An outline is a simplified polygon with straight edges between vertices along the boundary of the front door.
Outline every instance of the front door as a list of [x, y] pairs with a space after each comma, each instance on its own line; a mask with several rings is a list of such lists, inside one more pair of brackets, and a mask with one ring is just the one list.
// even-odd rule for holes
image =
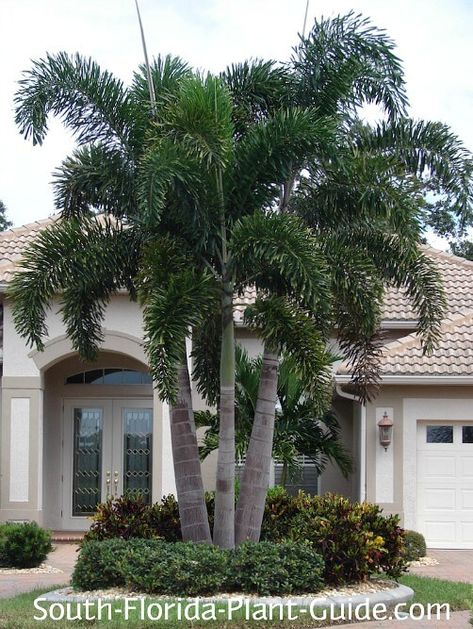
[[139, 492], [147, 501], [151, 501], [152, 483], [152, 441], [153, 423], [152, 400], [122, 399], [118, 400], [92, 399], [83, 400], [64, 400], [62, 497], [62, 521], [64, 530], [86, 530], [90, 525], [90, 518], [99, 503], [127, 492]]

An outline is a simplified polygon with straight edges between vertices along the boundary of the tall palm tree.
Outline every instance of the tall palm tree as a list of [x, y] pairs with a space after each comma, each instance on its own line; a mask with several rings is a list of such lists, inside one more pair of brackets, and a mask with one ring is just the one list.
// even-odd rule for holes
[[[290, 100], [301, 106], [314, 106], [321, 115], [328, 115], [337, 121], [335, 152], [332, 145], [324, 146], [321, 153], [305, 161], [303, 170], [294, 167], [281, 189], [279, 211], [297, 213], [311, 227], [330, 269], [333, 300], [333, 323], [338, 334], [341, 347], [353, 368], [353, 380], [363, 398], [370, 394], [368, 386], [376, 383], [379, 346], [377, 332], [385, 285], [390, 284], [405, 289], [419, 315], [419, 332], [423, 337], [425, 351], [430, 351], [437, 338], [444, 302], [438, 273], [419, 247], [423, 227], [448, 225], [461, 231], [471, 218], [472, 159], [460, 141], [443, 124], [413, 121], [406, 117], [407, 100], [401, 63], [395, 55], [393, 41], [366, 20], [352, 13], [335, 19], [316, 21], [307, 38], [302, 38], [285, 70], [284, 80]], [[256, 412], [243, 475], [236, 517], [237, 541], [259, 538], [269, 471], [275, 412], [272, 402], [261, 412]], [[277, 353], [263, 327], [264, 349], [259, 398], [263, 408], [263, 400], [274, 399], [277, 379]], [[261, 93], [253, 93], [251, 81], [228, 78], [228, 84], [243, 111], [260, 115]], [[387, 121], [371, 126], [361, 123], [359, 109], [365, 103], [377, 103], [384, 111]], [[268, 110], [273, 106], [272, 93], [264, 104]], [[249, 323], [255, 320], [250, 308], [246, 315]], [[285, 97], [278, 91], [275, 104]], [[245, 74], [245, 68], [239, 68], [238, 77]]]
[[[126, 286], [142, 303], [150, 367], [161, 396], [173, 403], [172, 427], [186, 427], [185, 439], [173, 443], [179, 500], [190, 516], [202, 494], [200, 474], [196, 474], [198, 485], [189, 489], [188, 480], [198, 468], [181, 465], [196, 449], [195, 431], [189, 408], [188, 377], [185, 371], [185, 338], [193, 327], [198, 355], [208, 333], [204, 324], [219, 318], [220, 373], [217, 396], [221, 417], [214, 542], [224, 547], [234, 546], [234, 361], [233, 294], [253, 280], [254, 273], [271, 276], [282, 305], [316, 312], [325, 301], [326, 284], [322, 259], [309, 231], [297, 217], [271, 215], [262, 209], [270, 206], [291, 165], [301, 163], [332, 132], [329, 124], [311, 111], [298, 108], [280, 109], [246, 129], [244, 134], [234, 132], [233, 105], [227, 90], [218, 78], [191, 76], [182, 65], [158, 61], [153, 70], [158, 104], [154, 118], [149, 116], [147, 95], [141, 74], [129, 90], [91, 61], [60, 54], [35, 63], [22, 82], [17, 98], [17, 121], [23, 134], [37, 143], [44, 139], [49, 111], [59, 115], [75, 132], [80, 147], [63, 164], [56, 175], [56, 201], [64, 219], [43, 233], [27, 252], [22, 269], [13, 282], [10, 292], [14, 303], [17, 331], [40, 348], [45, 334], [45, 308], [54, 294], [61, 293], [63, 318], [74, 346], [84, 358], [95, 358], [101, 339], [101, 322], [106, 304], [119, 286]], [[248, 233], [258, 235], [253, 266], [240, 268], [238, 254]], [[206, 527], [201, 518], [183, 525], [184, 537], [206, 542]], [[89, 218], [93, 208], [112, 217], [99, 223]], [[202, 390], [207, 386], [206, 373], [197, 369], [196, 378]], [[309, 340], [318, 352], [323, 341], [313, 332]], [[90, 254], [82, 254], [83, 247], [90, 242]]]
[[[55, 172], [55, 201], [63, 219], [40, 235], [25, 257], [25, 272], [16, 277], [10, 289], [15, 302], [17, 328], [31, 343], [41, 347], [44, 334], [45, 307], [54, 294], [60, 291], [71, 300], [64, 314], [67, 328], [75, 346], [85, 357], [94, 358], [101, 340], [97, 326], [104, 312], [104, 304], [119, 285], [127, 287], [133, 299], [137, 296], [136, 274], [144, 246], [156, 234], [140, 230], [137, 176], [147, 135], [158, 120], [151, 110], [146, 70], [143, 66], [135, 74], [130, 89], [90, 59], [59, 53], [33, 63], [32, 69], [24, 73], [16, 99], [16, 120], [22, 135], [41, 145], [48, 131], [47, 119], [49, 114], [59, 116], [76, 137], [78, 147]], [[179, 358], [179, 385], [170, 408], [171, 433], [176, 483], [184, 539], [209, 542], [210, 538], [192, 409], [189, 405], [190, 395], [189, 374], [183, 345]], [[150, 68], [156, 102], [160, 106], [177, 92], [180, 82], [191, 75], [191, 69], [179, 57], [157, 57]], [[115, 220], [98, 222], [89, 220], [95, 210]], [[168, 172], [163, 179], [170, 184], [173, 174]], [[74, 305], [73, 299], [84, 299], [86, 303]]]

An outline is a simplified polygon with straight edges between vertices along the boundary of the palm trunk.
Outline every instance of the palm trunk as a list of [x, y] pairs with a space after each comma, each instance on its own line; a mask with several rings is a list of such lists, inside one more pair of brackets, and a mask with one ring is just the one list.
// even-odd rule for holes
[[213, 539], [214, 544], [222, 548], [234, 548], [235, 542], [235, 522], [234, 515], [235, 511], [234, 494], [235, 470], [235, 357], [233, 310], [233, 282], [225, 282], [222, 300], [222, 334], [220, 380], [220, 422], [215, 501], [214, 535]]
[[238, 544], [246, 540], [259, 541], [267, 492], [269, 485], [272, 460], [272, 449], [273, 443], [279, 360], [278, 355], [265, 347], [262, 362], [262, 367], [254, 420], [244, 468], [240, 486], [240, 494], [236, 511], [236, 543]]
[[189, 372], [186, 357], [183, 362], [178, 368], [178, 393], [176, 402], [170, 410], [171, 435], [175, 478], [182, 536], [183, 540], [211, 544], [211, 537], [203, 484], [192, 402]]

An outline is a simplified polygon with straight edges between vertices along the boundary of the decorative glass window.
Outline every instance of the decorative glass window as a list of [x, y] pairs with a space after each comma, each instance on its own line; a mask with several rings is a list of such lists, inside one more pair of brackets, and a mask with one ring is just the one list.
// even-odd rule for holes
[[432, 426], [427, 426], [427, 443], [453, 443], [453, 426], [445, 426], [436, 425]]
[[102, 443], [103, 426], [102, 409], [98, 408], [75, 408], [74, 413], [73, 479], [72, 516], [89, 516], [94, 513], [101, 498], [101, 477]]
[[473, 426], [462, 426], [462, 443], [467, 444], [473, 444]]
[[152, 459], [152, 409], [134, 409], [124, 409], [123, 413], [124, 427], [124, 491], [141, 495], [147, 503], [151, 503]]
[[152, 378], [150, 373], [136, 370], [108, 368], [109, 369], [96, 369], [74, 374], [66, 378], [65, 384], [89, 384], [100, 385], [104, 384], [119, 385], [152, 384]]

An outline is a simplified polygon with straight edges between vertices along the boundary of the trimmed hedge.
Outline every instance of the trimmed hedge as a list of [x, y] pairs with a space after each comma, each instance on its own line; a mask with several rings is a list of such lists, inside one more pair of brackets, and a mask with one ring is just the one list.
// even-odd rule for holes
[[407, 562], [416, 561], [425, 556], [427, 551], [425, 538], [421, 533], [410, 530], [404, 530], [404, 556]]
[[208, 545], [148, 539], [112, 539], [101, 541], [90, 541], [83, 543], [72, 577], [74, 587], [85, 590], [125, 586], [132, 590], [155, 594], [190, 597], [208, 595], [229, 591], [267, 595], [278, 595], [319, 591], [322, 586], [323, 560], [308, 546], [292, 542], [279, 544], [264, 542], [258, 544], [244, 543], [232, 552]]
[[8, 523], [0, 525], [0, 567], [29, 568], [38, 567], [45, 559], [47, 555], [52, 549], [50, 532], [40, 527], [34, 522], [27, 522], [23, 523]]
[[[289, 495], [284, 489], [277, 487], [269, 490], [263, 520], [261, 540], [280, 543], [292, 541], [310, 545], [325, 561], [324, 582], [335, 585], [366, 580], [374, 573], [383, 573], [396, 578], [404, 570], [407, 562], [404, 552], [404, 539], [398, 516], [384, 514], [376, 504], [352, 502], [339, 495], [310, 496], [300, 492], [295, 496]], [[101, 505], [90, 530], [86, 536], [86, 541], [123, 537], [160, 538], [169, 542], [181, 541], [178, 506], [174, 496], [167, 496], [159, 503], [148, 506], [138, 499], [124, 497]], [[206, 494], [208, 513], [213, 514], [213, 494]]]

